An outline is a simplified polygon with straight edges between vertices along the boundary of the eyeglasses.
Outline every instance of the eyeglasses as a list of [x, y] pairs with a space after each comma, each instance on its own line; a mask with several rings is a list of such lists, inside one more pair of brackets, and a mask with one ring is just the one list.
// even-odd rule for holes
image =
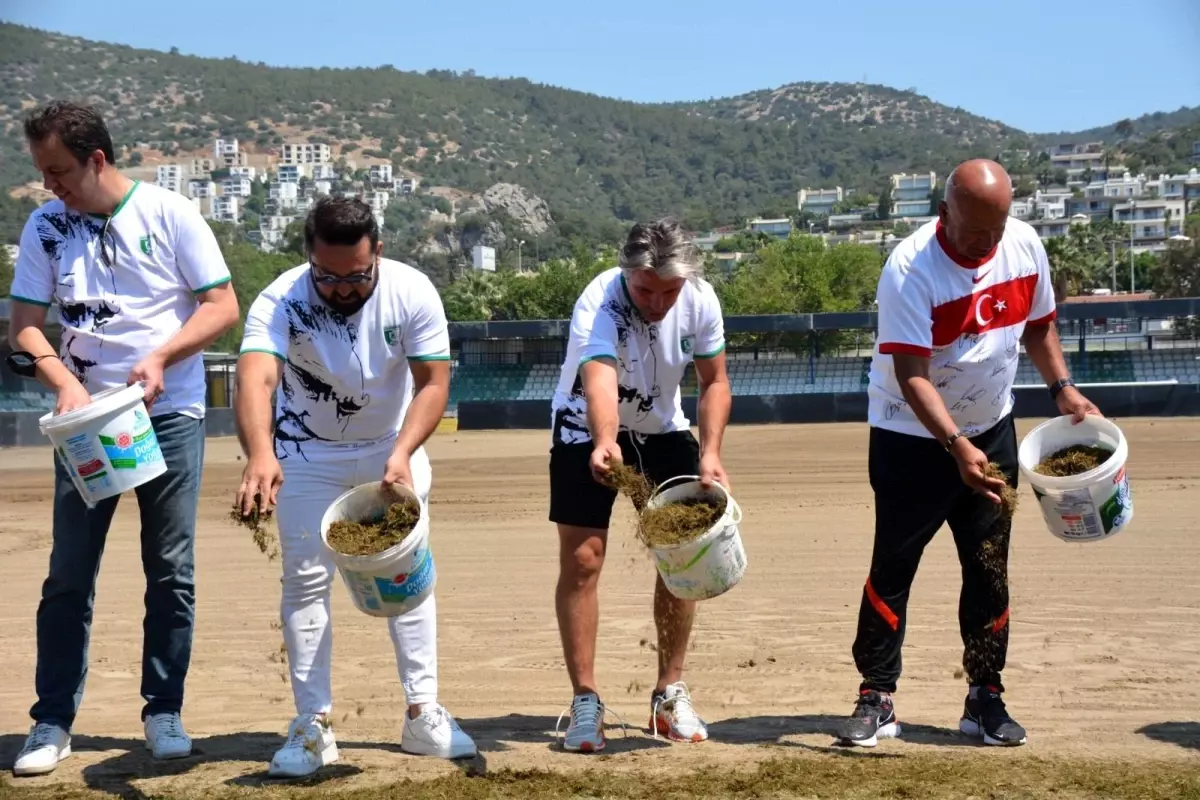
[[326, 286], [333, 286], [343, 283], [351, 285], [357, 285], [366, 283], [373, 279], [378, 262], [377, 257], [367, 269], [344, 276], [340, 276], [327, 272], [312, 262], [310, 257], [309, 262], [314, 282]]

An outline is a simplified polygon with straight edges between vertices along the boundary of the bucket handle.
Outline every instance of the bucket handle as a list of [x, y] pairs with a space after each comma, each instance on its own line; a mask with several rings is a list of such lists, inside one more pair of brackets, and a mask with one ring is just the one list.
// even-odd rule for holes
[[[742, 520], [742, 511], [739, 505], [725, 486], [716, 481], [712, 481], [714, 485], [719, 487], [726, 496], [727, 510], [734, 525], [740, 524]], [[701, 480], [701, 476], [695, 475], [679, 475], [665, 480], [656, 487], [647, 500], [647, 504], [670, 484]]]

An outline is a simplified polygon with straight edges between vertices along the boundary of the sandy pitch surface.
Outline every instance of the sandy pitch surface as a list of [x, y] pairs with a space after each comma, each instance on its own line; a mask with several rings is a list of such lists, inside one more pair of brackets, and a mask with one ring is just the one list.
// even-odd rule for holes
[[[866, 426], [846, 424], [730, 428], [725, 461], [746, 518], [742, 526], [750, 567], [742, 584], [725, 596], [701, 605], [686, 677], [699, 711], [709, 721], [712, 742], [667, 746], [645, 732], [656, 663], [650, 614], [653, 566], [631, 536], [629, 505], [619, 500], [604, 574], [597, 672], [605, 702], [630, 725], [625, 739], [613, 728], [607, 753], [598, 757], [564, 754], [553, 745], [555, 719], [571, 699], [553, 609], [557, 542], [546, 517], [548, 432], [442, 432], [433, 437], [432, 539], [439, 572], [440, 698], [481, 747], [473, 769], [527, 768], [679, 769], [682, 764], [747, 763], [775, 754], [827, 749], [836, 720], [851, 710], [858, 678], [849, 655], [860, 594], [869, 561], [873, 514], [866, 476]], [[1132, 528], [1109, 542], [1073, 546], [1050, 537], [1024, 484], [1012, 539], [1012, 641], [1006, 673], [1009, 709], [1029, 730], [1030, 744], [1017, 751], [988, 750], [988, 757], [1074, 756], [1185, 759], [1200, 745], [1197, 612], [1200, 592], [1194, 573], [1200, 550], [1200, 419], [1119, 420], [1128, 437], [1135, 518]], [[157, 765], [145, 754], [138, 720], [142, 593], [136, 501], [124, 498], [110, 534], [99, 581], [88, 684], [76, 728], [76, 754], [50, 776], [20, 783], [156, 791], [258, 784], [294, 710], [279, 652], [279, 561], [269, 562], [226, 516], [242, 465], [235, 440], [209, 440], [198, 536], [198, 622], [184, 720], [197, 745], [192, 759]], [[48, 449], [0, 450], [0, 653], [0, 768], [8, 769], [27, 731], [34, 672], [34, 618], [49, 551], [51, 454]], [[348, 786], [443, 774], [456, 766], [402, 754], [398, 748], [404, 704], [383, 623], [355, 612], [339, 579], [334, 592], [335, 725], [343, 760], [325, 774]], [[881, 744], [878, 753], [942, 752], [951, 757], [980, 753], [956, 728], [964, 691], [956, 608], [960, 577], [948, 529], [928, 548], [914, 587], [898, 707], [906, 738]], [[1021, 435], [1036, 421], [1020, 421]]]

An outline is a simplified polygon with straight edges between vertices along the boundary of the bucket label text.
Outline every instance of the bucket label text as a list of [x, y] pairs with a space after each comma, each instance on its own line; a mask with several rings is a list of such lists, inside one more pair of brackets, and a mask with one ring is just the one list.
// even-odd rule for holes
[[414, 554], [415, 567], [410, 572], [398, 574], [390, 578], [376, 576], [374, 580], [381, 600], [386, 603], [402, 603], [423, 593], [434, 581], [436, 573], [430, 548], [426, 545], [419, 548]]
[[153, 427], [148, 425], [138, 433], [121, 432], [113, 436], [99, 435], [98, 437], [114, 470], [134, 470], [162, 460], [162, 456]]

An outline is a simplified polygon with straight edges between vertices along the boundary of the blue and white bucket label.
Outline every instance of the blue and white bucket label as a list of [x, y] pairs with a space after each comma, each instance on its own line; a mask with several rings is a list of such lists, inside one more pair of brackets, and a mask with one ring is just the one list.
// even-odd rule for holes
[[413, 562], [416, 566], [410, 572], [397, 574], [389, 578], [375, 576], [374, 581], [381, 600], [385, 603], [404, 603], [426, 591], [435, 579], [436, 573], [430, 547], [426, 544], [416, 549], [413, 554]]

